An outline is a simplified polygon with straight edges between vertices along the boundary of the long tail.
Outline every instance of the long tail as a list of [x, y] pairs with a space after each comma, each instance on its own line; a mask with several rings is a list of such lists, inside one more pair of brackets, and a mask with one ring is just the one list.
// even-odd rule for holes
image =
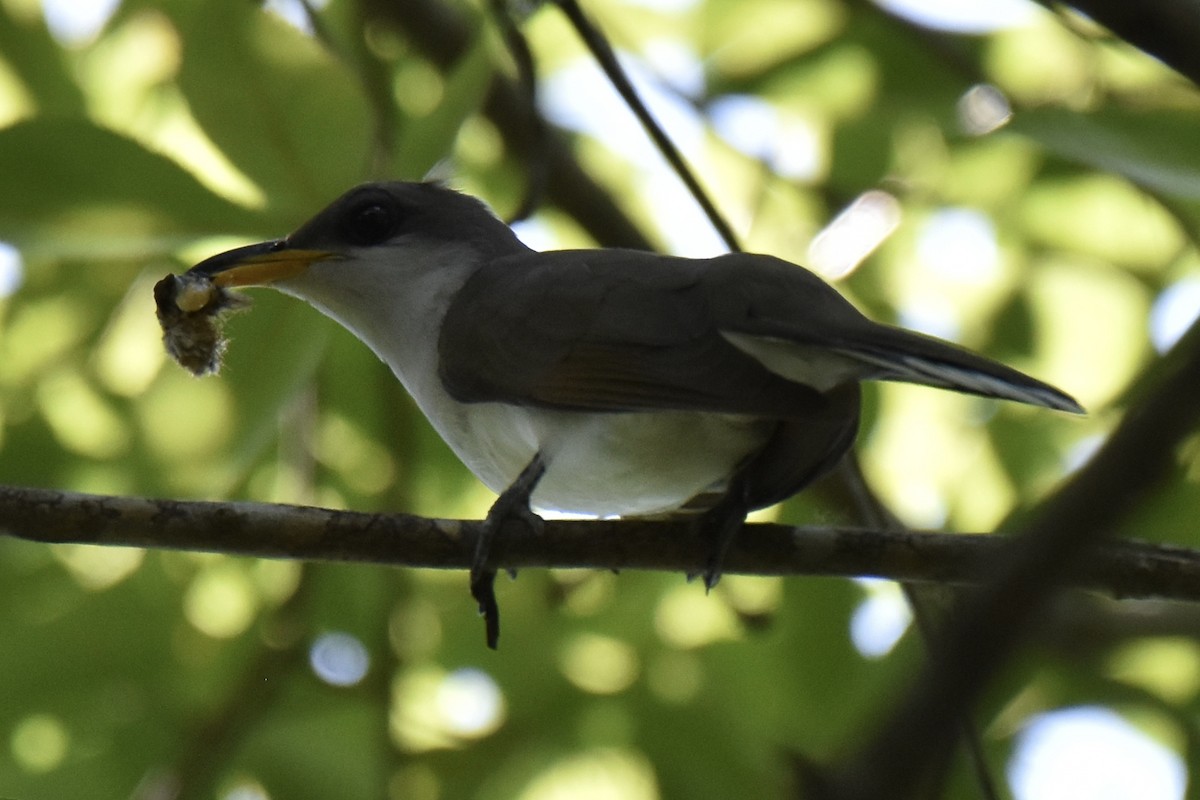
[[868, 340], [841, 343], [833, 348], [844, 355], [874, 368], [873, 379], [921, 384], [984, 396], [1009, 400], [1080, 414], [1086, 412], [1074, 398], [1054, 387], [1007, 366], [936, 338], [890, 326], [881, 326], [887, 331], [883, 336], [873, 336]]

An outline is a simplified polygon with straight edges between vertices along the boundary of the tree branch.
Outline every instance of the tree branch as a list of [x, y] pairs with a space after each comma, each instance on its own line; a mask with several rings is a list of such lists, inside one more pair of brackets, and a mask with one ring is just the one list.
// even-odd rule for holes
[[[1200, 84], [1200, 48], [1196, 47], [1200, 39], [1200, 3], [1195, 0], [1157, 0], [1132, 3], [1125, 0], [1070, 0], [1066, 3], [1107, 28], [1122, 39], [1161, 61], [1195, 83]], [[1051, 9], [1061, 4], [1048, 0], [1037, 0]]]
[[[93, 495], [33, 488], [0, 487], [0, 529], [6, 535], [31, 541], [206, 551], [267, 558], [339, 561], [464, 570], [470, 566], [479, 521], [429, 519], [405, 514], [376, 514], [274, 504], [195, 502]], [[987, 577], [1012, 540], [992, 535], [751, 524], [730, 550], [724, 572], [760, 575], [874, 576], [912, 582], [974, 584]], [[495, 561], [498, 569], [579, 568], [696, 571], [706, 548], [685, 522], [637, 520], [550, 520], [541, 536], [515, 533], [506, 537]], [[1167, 598], [1200, 601], [1200, 551], [1137, 542], [1115, 542], [1101, 547], [1077, 565], [1070, 582], [1122, 597]]]

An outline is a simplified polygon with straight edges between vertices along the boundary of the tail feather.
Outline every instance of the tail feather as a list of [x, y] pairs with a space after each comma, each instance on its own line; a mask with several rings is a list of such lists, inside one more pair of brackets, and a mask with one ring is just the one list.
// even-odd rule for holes
[[990, 397], [1015, 401], [1078, 414], [1085, 413], [1081, 405], [1065, 392], [1014, 369], [941, 340], [897, 328], [890, 328], [886, 341], [874, 336], [870, 342], [844, 344], [835, 348], [843, 355], [876, 368], [871, 377], [876, 379], [914, 383]]

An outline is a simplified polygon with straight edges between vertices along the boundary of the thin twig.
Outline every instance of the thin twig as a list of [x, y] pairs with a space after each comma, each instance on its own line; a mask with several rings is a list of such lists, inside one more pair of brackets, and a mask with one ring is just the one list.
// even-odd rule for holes
[[[547, 199], [574, 219], [595, 241], [604, 246], [648, 250], [653, 249], [647, 237], [619, 206], [608, 191], [582, 169], [565, 133], [548, 126], [544, 155], [548, 180]], [[416, 51], [440, 68], [447, 69], [466, 53], [472, 38], [472, 27], [458, 9], [437, 0], [362, 0], [364, 15], [371, 20], [400, 32]], [[502, 76], [495, 76], [483, 102], [483, 112], [496, 126], [508, 147], [518, 150], [530, 137], [530, 112], [526, 107], [527, 97], [513, 81]]]
[[603, 33], [587, 18], [576, 0], [556, 0], [557, 5], [561, 8], [624, 101], [641, 123], [673, 170], [680, 178], [731, 251], [739, 252], [741, 248], [736, 235], [703, 188], [671, 140], [650, 113], [633, 86]]
[[507, 219], [510, 224], [528, 218], [539, 206], [546, 189], [548, 165], [546, 155], [549, 130], [538, 108], [537, 93], [537, 77], [534, 57], [526, 39], [509, 11], [509, 0], [491, 0], [489, 5], [493, 18], [503, 37], [516, 67], [518, 85], [525, 95], [530, 136], [521, 142], [522, 160], [526, 168], [526, 187], [524, 195], [518, 207]]

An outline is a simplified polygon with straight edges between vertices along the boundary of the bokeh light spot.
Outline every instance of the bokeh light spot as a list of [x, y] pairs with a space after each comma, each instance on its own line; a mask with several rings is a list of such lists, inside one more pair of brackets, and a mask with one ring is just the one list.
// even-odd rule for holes
[[660, 797], [652, 766], [641, 755], [614, 749], [603, 749], [562, 759], [537, 776], [519, 796], [519, 800], [630, 800], [656, 800]]
[[129, 432], [122, 417], [117, 414], [100, 394], [77, 372], [61, 369], [42, 381], [38, 387], [39, 406], [46, 421], [60, 443], [74, 453], [96, 459], [109, 459], [124, 453], [130, 445]]
[[957, 104], [957, 110], [960, 125], [965, 132], [971, 135], [980, 136], [990, 133], [1004, 126], [1012, 117], [1012, 108], [1007, 98], [1001, 90], [991, 84], [981, 83], [973, 86], [964, 93]]
[[894, 196], [880, 190], [871, 190], [860, 195], [814, 238], [808, 253], [809, 266], [827, 279], [834, 280], [844, 277], [856, 268], [898, 228], [901, 218], [901, 206]]
[[66, 756], [69, 745], [69, 737], [65, 727], [57, 717], [47, 714], [35, 714], [23, 718], [14, 728], [11, 739], [11, 752], [16, 763], [29, 772], [40, 773], [48, 772], [58, 767]]
[[497, 727], [502, 719], [504, 706], [502, 694], [492, 677], [480, 669], [464, 668], [450, 673], [442, 681], [436, 693], [436, 701], [449, 731], [465, 737], [476, 738], [489, 733]]
[[347, 633], [337, 632], [329, 632], [318, 637], [310, 649], [309, 656], [310, 666], [319, 679], [330, 685], [342, 687], [352, 686], [360, 682], [367, 674], [370, 664], [370, 657], [366, 648], [359, 639]]
[[699, 584], [676, 587], [664, 594], [655, 610], [655, 627], [662, 640], [668, 644], [681, 649], [701, 647], [718, 641], [734, 639], [739, 635], [740, 627], [730, 607], [716, 596], [707, 596]]
[[944, 279], [974, 285], [986, 284], [996, 279], [1000, 261], [1000, 256], [995, 227], [987, 215], [974, 209], [962, 208], [945, 208], [934, 212], [923, 224], [918, 237], [917, 254], [922, 264]]
[[19, 250], [9, 243], [0, 241], [0, 299], [11, 296], [20, 286], [24, 278], [24, 266], [23, 259]]
[[44, 18], [51, 35], [61, 44], [69, 46], [79, 46], [87, 43], [96, 37], [108, 22], [120, 4], [120, 0], [41, 0]]
[[87, 589], [94, 591], [104, 590], [116, 585], [137, 571], [144, 559], [144, 551], [136, 548], [81, 545], [62, 545], [53, 549], [54, 555], [67, 569], [78, 584]]
[[187, 589], [184, 599], [184, 614], [189, 623], [202, 632], [214, 638], [230, 638], [244, 632], [253, 620], [258, 608], [257, 597], [250, 579], [242, 569], [234, 562], [223, 561], [206, 568], [195, 577]]
[[256, 781], [247, 780], [243, 779], [221, 796], [221, 800], [270, 800], [270, 795], [262, 785]]
[[1189, 276], [1174, 283], [1162, 291], [1153, 303], [1149, 318], [1150, 338], [1156, 350], [1161, 354], [1169, 349], [1195, 321], [1200, 314], [1200, 277]]
[[478, 668], [463, 668], [448, 673], [434, 666], [411, 668], [397, 677], [393, 689], [393, 703], [390, 719], [392, 736], [400, 747], [409, 752], [418, 752], [459, 746], [468, 741], [486, 736], [498, 729], [505, 720], [505, 705], [503, 693], [490, 675]]
[[857, 650], [867, 658], [881, 658], [890, 652], [908, 628], [911, 621], [911, 610], [897, 584], [891, 581], [860, 579], [859, 583], [867, 589], [867, 595], [854, 612], [850, 625], [851, 638]]
[[615, 694], [627, 688], [636, 680], [639, 670], [637, 653], [630, 645], [615, 638], [593, 634], [582, 634], [573, 638], [561, 652], [559, 662], [564, 675], [576, 686], [586, 692], [597, 694]]
[[1019, 735], [1008, 769], [1008, 775], [1016, 800], [1182, 800], [1187, 782], [1186, 769], [1178, 755], [1144, 734], [1115, 712], [1103, 707], [1076, 707], [1036, 716]]

